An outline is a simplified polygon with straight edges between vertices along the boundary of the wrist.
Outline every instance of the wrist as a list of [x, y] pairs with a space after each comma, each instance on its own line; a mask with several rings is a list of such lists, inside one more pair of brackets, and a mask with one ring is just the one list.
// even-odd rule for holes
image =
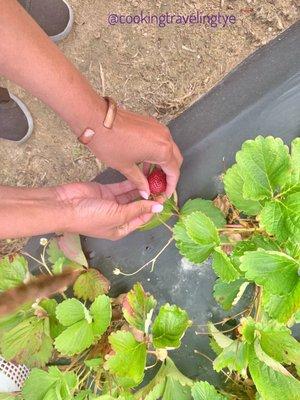
[[103, 126], [103, 121], [105, 117], [107, 109], [107, 104], [104, 98], [103, 98], [91, 89], [86, 92], [81, 98], [76, 107], [71, 114], [68, 119], [64, 118], [69, 125], [77, 138], [88, 128], [99, 131]]
[[57, 196], [55, 188], [28, 189], [22, 188], [0, 187], [0, 215], [1, 229], [0, 236], [3, 238], [20, 237], [24, 237], [50, 233], [58, 231], [64, 231], [68, 217], [67, 207], [63, 204]]

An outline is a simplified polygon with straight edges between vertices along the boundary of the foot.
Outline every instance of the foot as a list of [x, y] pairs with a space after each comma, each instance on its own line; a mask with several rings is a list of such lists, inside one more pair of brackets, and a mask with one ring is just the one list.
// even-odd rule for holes
[[57, 42], [65, 38], [71, 31], [74, 19], [72, 10], [66, 0], [18, 0], [19, 2], [40, 26], [53, 41]]
[[33, 129], [33, 121], [31, 115], [29, 111], [23, 102], [18, 98], [7, 91], [8, 90], [0, 87], [0, 139], [4, 139], [19, 143], [23, 143], [31, 136]]

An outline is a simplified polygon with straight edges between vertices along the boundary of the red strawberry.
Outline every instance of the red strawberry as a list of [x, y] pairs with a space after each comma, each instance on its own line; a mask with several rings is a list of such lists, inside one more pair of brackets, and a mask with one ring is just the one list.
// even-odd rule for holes
[[150, 192], [153, 195], [158, 195], [165, 192], [166, 190], [167, 185], [166, 174], [160, 169], [154, 169], [149, 175], [147, 179], [149, 184]]

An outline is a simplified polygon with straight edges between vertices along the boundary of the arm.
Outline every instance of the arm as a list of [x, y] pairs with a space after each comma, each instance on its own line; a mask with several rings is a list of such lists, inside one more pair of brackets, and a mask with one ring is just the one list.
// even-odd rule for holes
[[10, 238], [27, 237], [32, 235], [45, 234], [57, 231], [67, 231], [67, 222], [70, 218], [70, 210], [65, 206], [59, 200], [52, 188], [34, 189], [16, 188], [0, 186], [0, 238]]
[[130, 233], [149, 220], [155, 212], [160, 212], [163, 207], [157, 202], [144, 200], [132, 202], [137, 195], [130, 182], [126, 181], [118, 184], [102, 185], [95, 183], [80, 183], [48, 188], [16, 188], [4, 186], [0, 186], [0, 238], [15, 238], [46, 234], [56, 232], [66, 232], [83, 234], [89, 236], [114, 240], [119, 239]]
[[26, 89], [46, 103], [67, 122], [77, 137], [88, 127], [98, 132], [89, 146], [96, 156], [108, 165], [118, 170], [134, 183], [141, 192], [146, 192], [142, 197], [147, 197], [149, 190], [147, 180], [136, 164], [144, 162], [159, 164], [166, 173], [168, 182], [167, 195], [169, 196], [174, 192], [179, 176], [179, 171], [182, 161], [182, 157], [167, 128], [160, 124], [155, 119], [119, 109], [112, 132], [105, 129], [102, 125], [106, 111], [106, 102], [92, 88], [87, 81], [80, 73], [65, 57], [21, 6], [14, 0], [0, 0], [0, 55], [0, 73]]

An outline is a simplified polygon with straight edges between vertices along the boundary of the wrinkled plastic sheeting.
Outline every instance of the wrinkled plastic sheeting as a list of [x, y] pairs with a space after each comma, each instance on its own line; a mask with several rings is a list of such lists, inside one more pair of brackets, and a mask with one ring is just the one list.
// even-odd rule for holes
[[[280, 136], [288, 145], [300, 132], [300, 23], [296, 23], [287, 31], [249, 57], [207, 94], [201, 98], [181, 115], [169, 124], [170, 129], [184, 156], [184, 161], [178, 192], [180, 204], [192, 197], [213, 198], [224, 190], [219, 175], [234, 162], [234, 156], [246, 139], [255, 138], [258, 134]], [[201, 266], [194, 266], [180, 256], [174, 244], [170, 245], [157, 261], [153, 273], [149, 267], [133, 277], [116, 276], [111, 272], [117, 267], [128, 273], [133, 272], [154, 256], [170, 238], [170, 232], [163, 226], [147, 232], [136, 232], [118, 242], [85, 238], [83, 242], [85, 250], [92, 255], [91, 265], [100, 269], [112, 283], [112, 296], [129, 290], [136, 281], [140, 281], [146, 290], [154, 294], [160, 304], [169, 303], [176, 304], [187, 310], [194, 324], [184, 338], [182, 347], [170, 354], [178, 366], [188, 377], [206, 379], [218, 385], [220, 377], [212, 371], [212, 364], [193, 350], [198, 350], [213, 358], [208, 337], [204, 335], [195, 335], [195, 331], [206, 332], [206, 327], [199, 327], [211, 320], [216, 322], [222, 319], [225, 315], [215, 301], [212, 292], [215, 276], [208, 261]], [[116, 182], [123, 179], [117, 172], [108, 169], [96, 179], [102, 183]], [[26, 249], [37, 256], [40, 252], [38, 238], [33, 238]], [[231, 314], [243, 309], [247, 303], [245, 299]]]

